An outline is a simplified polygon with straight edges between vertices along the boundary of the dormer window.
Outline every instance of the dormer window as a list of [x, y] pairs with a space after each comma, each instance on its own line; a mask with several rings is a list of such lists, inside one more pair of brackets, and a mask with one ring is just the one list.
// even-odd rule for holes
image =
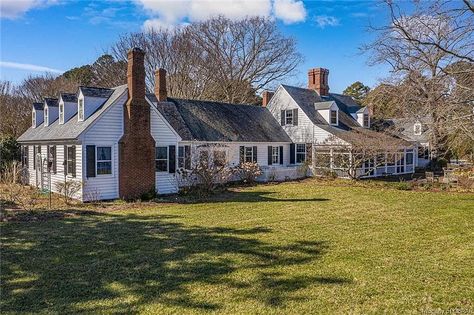
[[79, 102], [78, 107], [78, 117], [79, 121], [83, 121], [84, 119], [84, 101], [83, 99], [79, 99], [78, 104]]
[[330, 124], [333, 125], [338, 125], [338, 111], [336, 110], [330, 110]]
[[416, 124], [415, 122], [414, 129], [414, 135], [421, 135], [422, 131], [422, 128], [421, 123], [417, 122]]
[[363, 127], [368, 128], [370, 127], [370, 120], [369, 115], [368, 113], [364, 113], [363, 116]]
[[32, 114], [32, 126], [35, 127], [36, 127], [36, 113], [33, 109]]
[[59, 123], [62, 124], [64, 123], [64, 105], [65, 104], [61, 103], [59, 105]]
[[48, 126], [48, 109], [46, 106], [44, 109], [44, 122], [45, 126]]

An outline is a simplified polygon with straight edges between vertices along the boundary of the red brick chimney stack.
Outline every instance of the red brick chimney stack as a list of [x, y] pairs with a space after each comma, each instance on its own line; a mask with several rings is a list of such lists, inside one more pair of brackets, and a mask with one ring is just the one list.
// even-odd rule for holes
[[162, 102], [167, 100], [167, 96], [166, 77], [166, 70], [161, 68], [160, 68], [155, 71], [155, 87], [154, 89], [155, 95], [159, 102]]
[[264, 90], [262, 94], [262, 106], [265, 107], [267, 106], [274, 94], [273, 92], [268, 91]]
[[155, 190], [155, 141], [151, 135], [150, 122], [150, 107], [145, 98], [145, 82], [144, 51], [138, 48], [133, 48], [128, 53], [127, 81], [129, 98], [124, 108], [124, 133], [119, 142], [119, 193], [121, 198], [126, 199], [133, 199], [138, 198], [145, 193]]
[[308, 71], [308, 88], [311, 89], [315, 90], [320, 96], [327, 96], [329, 93], [329, 88], [328, 81], [329, 71], [328, 69], [320, 68], [313, 68]]

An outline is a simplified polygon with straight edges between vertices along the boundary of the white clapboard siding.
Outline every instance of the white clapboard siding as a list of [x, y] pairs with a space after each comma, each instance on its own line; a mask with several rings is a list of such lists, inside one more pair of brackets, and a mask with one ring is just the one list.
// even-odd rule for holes
[[[168, 123], [166, 122], [162, 116], [156, 109], [152, 108], [151, 113], [151, 134], [155, 141], [155, 146], [165, 146], [176, 145], [176, 163], [177, 161], [177, 155], [178, 151], [177, 147], [179, 138], [178, 136]], [[178, 184], [176, 179], [176, 175], [168, 172], [155, 172], [155, 187], [158, 194], [169, 194], [178, 192]]]
[[82, 165], [84, 165], [83, 185], [84, 189], [83, 197], [84, 201], [88, 201], [96, 199], [106, 200], [119, 198], [119, 180], [118, 157], [118, 142], [123, 134], [123, 109], [124, 105], [127, 100], [127, 95], [125, 92], [106, 112], [101, 115], [98, 119], [81, 137], [82, 143], [82, 147], [85, 153], [87, 145], [104, 146], [110, 146], [112, 149], [112, 174], [108, 175], [98, 175], [88, 178], [86, 175], [86, 153], [82, 159]]

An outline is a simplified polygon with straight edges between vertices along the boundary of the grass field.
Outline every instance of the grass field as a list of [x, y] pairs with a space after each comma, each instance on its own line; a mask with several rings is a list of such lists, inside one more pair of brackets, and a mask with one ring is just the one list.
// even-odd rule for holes
[[203, 202], [187, 203], [144, 203], [124, 210], [76, 213], [58, 212], [50, 219], [1, 223], [1, 313], [60, 313], [91, 312], [118, 313], [282, 313], [300, 314], [317, 313], [413, 313], [438, 314], [448, 312], [474, 313], [474, 194], [401, 191], [377, 185], [356, 186], [308, 180], [302, 182], [260, 186], [238, 189]]

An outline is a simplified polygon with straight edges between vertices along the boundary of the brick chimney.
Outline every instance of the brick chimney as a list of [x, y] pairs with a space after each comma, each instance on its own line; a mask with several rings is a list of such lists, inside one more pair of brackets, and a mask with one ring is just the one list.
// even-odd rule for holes
[[329, 93], [329, 88], [328, 81], [329, 71], [328, 69], [320, 68], [313, 68], [308, 71], [308, 88], [314, 90], [321, 96], [327, 96]]
[[267, 106], [274, 94], [275, 93], [265, 90], [262, 94], [262, 106], [265, 107]]
[[150, 122], [150, 107], [145, 98], [145, 82], [144, 51], [138, 48], [133, 48], [128, 53], [127, 83], [128, 87], [128, 100], [124, 107], [124, 133], [119, 142], [119, 194], [122, 199], [133, 199], [138, 198], [145, 193], [155, 190], [155, 141], [151, 135]]
[[167, 96], [166, 77], [166, 70], [161, 68], [159, 68], [159, 69], [155, 71], [155, 87], [154, 89], [155, 95], [159, 102], [162, 102], [167, 100]]

